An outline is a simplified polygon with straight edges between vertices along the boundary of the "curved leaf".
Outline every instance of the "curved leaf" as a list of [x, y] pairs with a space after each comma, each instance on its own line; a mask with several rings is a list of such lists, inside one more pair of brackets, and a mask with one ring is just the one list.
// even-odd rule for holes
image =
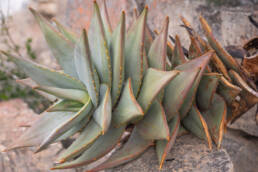
[[197, 92], [196, 99], [198, 106], [201, 110], [206, 110], [209, 108], [212, 101], [212, 99], [216, 91], [221, 75], [220, 75], [217, 73], [208, 73], [203, 75], [198, 88]]
[[106, 0], [103, 0], [102, 6], [101, 9], [101, 14], [103, 22], [103, 26], [105, 33], [108, 44], [110, 43], [112, 34], [112, 29], [108, 13], [106, 2]]
[[166, 70], [166, 65], [167, 47], [167, 37], [168, 31], [169, 17], [166, 17], [162, 30], [152, 43], [149, 50], [148, 55], [149, 66], [160, 70]]
[[95, 66], [92, 64], [91, 59], [91, 53], [89, 47], [88, 39], [87, 34], [85, 29], [84, 28], [81, 36], [78, 42], [76, 43], [74, 53], [74, 61], [76, 69], [79, 79], [83, 82], [86, 87], [93, 104], [96, 107], [98, 103], [99, 85], [99, 80], [96, 71]]
[[18, 58], [9, 54], [5, 52], [1, 52], [7, 56], [16, 63], [19, 68], [23, 71], [37, 83], [41, 86], [57, 87], [60, 88], [73, 89], [86, 90], [85, 86], [78, 80], [64, 73], [52, 70], [30, 61], [26, 60], [22, 58]]
[[69, 30], [55, 19], [52, 19], [52, 20], [55, 24], [57, 28], [67, 40], [71, 41], [74, 45], [75, 44], [77, 39], [77, 35]]
[[235, 85], [234, 85], [227, 80], [226, 78], [222, 77], [221, 76], [217, 91], [225, 100], [228, 105], [231, 105], [236, 98], [242, 90], [241, 88]]
[[175, 40], [175, 42], [176, 40], [175, 45], [173, 53], [171, 60], [172, 69], [173, 69], [177, 66], [182, 64], [186, 62], [186, 61], [183, 51], [180, 40], [178, 36], [179, 35], [176, 35]]
[[[181, 16], [181, 19], [184, 24], [186, 29], [188, 33], [190, 38], [196, 40], [198, 44], [199, 44], [202, 51], [202, 52], [206, 52], [212, 49], [208, 43], [200, 37], [200, 35], [194, 30], [190, 24], [185, 18]], [[231, 80], [228, 74], [227, 70], [225, 66], [218, 56], [214, 53], [211, 59], [212, 67], [216, 67], [215, 68], [218, 72], [222, 74], [230, 81], [232, 81]], [[189, 51], [191, 51], [190, 49]]]
[[137, 123], [136, 128], [137, 126], [137, 131], [141, 134], [143, 138], [150, 140], [164, 139], [169, 140], [169, 130], [167, 122], [166, 117], [164, 110], [162, 106], [158, 101], [154, 101], [150, 108], [147, 112], [144, 117], [141, 121]]
[[[22, 84], [26, 86], [28, 86], [33, 89], [39, 86], [38, 85], [36, 82], [35, 82], [30, 78], [26, 78], [24, 79], [20, 79], [16, 80], [16, 82]], [[57, 99], [56, 97], [52, 95], [45, 92], [38, 90], [34, 90], [44, 97], [50, 101], [53, 102]]]
[[65, 121], [69, 120], [70, 117], [76, 113], [70, 112], [45, 112], [39, 116], [41, 116], [41, 117], [17, 139], [15, 139], [13, 143], [9, 146], [8, 146], [7, 150], [10, 150], [18, 148], [36, 146], [43, 142], [45, 138], [47, 138], [59, 125]]
[[100, 91], [100, 97], [101, 101], [99, 105], [95, 111], [93, 115], [94, 119], [98, 125], [102, 128], [102, 134], [103, 134], [107, 131], [109, 127], [111, 122], [112, 110], [112, 105], [110, 93], [110, 88], [105, 84], [101, 84]]
[[198, 88], [202, 75], [206, 68], [210, 60], [213, 53], [214, 52], [210, 51], [197, 58], [194, 59], [181, 65], [176, 67], [175, 69], [182, 70], [186, 70], [190, 68], [195, 68], [195, 69], [199, 68], [200, 70], [197, 77], [196, 77], [194, 82], [187, 95], [188, 96], [186, 96], [181, 108], [180, 109], [180, 116], [182, 120], [185, 116], [186, 116], [192, 105]]
[[41, 145], [38, 149], [39, 152], [42, 149], [47, 145], [52, 142], [53, 142], [64, 133], [70, 129], [77, 123], [83, 119], [87, 115], [87, 111], [89, 111], [91, 107], [91, 104], [86, 104], [80, 111], [76, 113], [74, 112], [44, 112], [41, 116], [41, 118], [34, 123], [31, 128], [28, 129], [21, 137], [9, 146], [8, 145], [8, 150], [24, 147], [29, 147], [34, 146]]
[[144, 112], [146, 112], [153, 101], [154, 99], [158, 94], [173, 78], [179, 74], [179, 71], [174, 70], [172, 71], [162, 71], [151, 68], [149, 68], [146, 73], [144, 77], [140, 92], [138, 97], [137, 100], [141, 106]]
[[195, 69], [189, 68], [191, 69], [180, 72], [178, 76], [173, 79], [167, 86], [165, 89], [163, 104], [167, 117], [168, 120], [172, 119], [175, 115], [177, 115], [179, 110], [183, 103], [188, 92], [192, 86], [200, 70], [201, 69]]
[[215, 94], [210, 107], [209, 110], [202, 112], [202, 116], [203, 116], [208, 125], [209, 131], [211, 135], [212, 138], [216, 144], [219, 149], [220, 147], [223, 136], [225, 123], [226, 119], [227, 111], [227, 107], [225, 102], [222, 97], [221, 97], [217, 94]]
[[191, 43], [189, 48], [188, 57], [190, 59], [195, 59], [193, 58], [198, 57], [200, 56], [204, 53], [203, 52], [198, 41], [194, 36], [190, 36]]
[[111, 168], [125, 163], [132, 160], [137, 157], [142, 153], [150, 146], [154, 143], [153, 142], [152, 140], [147, 140], [143, 139], [141, 135], [138, 133], [136, 129], [134, 129], [127, 143], [119, 150], [113, 154], [112, 154], [110, 158], [102, 164], [91, 170], [86, 171], [89, 172], [94, 172], [99, 171], [103, 169]]
[[248, 85], [241, 77], [238, 73], [233, 70], [230, 70], [229, 73], [234, 82], [238, 85], [245, 91], [248, 93], [248, 94], [253, 96], [254, 100], [258, 102], [258, 92], [257, 92], [254, 90], [249, 86]]
[[56, 58], [58, 62], [61, 66], [65, 73], [69, 74], [73, 77], [78, 78], [77, 74], [76, 73], [76, 68], [74, 64], [73, 57], [74, 45], [70, 42], [66, 38], [62, 36], [62, 34], [56, 31], [42, 16], [33, 9], [29, 8], [32, 13], [37, 21], [45, 37], [47, 43], [55, 58]]
[[63, 111], [77, 112], [78, 111], [83, 107], [83, 104], [77, 101], [71, 100], [61, 100], [57, 102], [50, 106], [46, 111], [48, 112]]
[[125, 65], [126, 63], [125, 70], [125, 76], [126, 78], [130, 78], [132, 79], [132, 83], [134, 95], [136, 95], [137, 97], [141, 84], [141, 83], [143, 76], [143, 61], [144, 47], [145, 29], [148, 9], [146, 7], [136, 21], [129, 30], [126, 37], [125, 46]]
[[80, 103], [84, 103], [88, 101], [89, 97], [87, 93], [87, 92], [81, 90], [75, 89], [66, 89], [54, 87], [40, 86], [39, 86], [35, 88], [35, 89], [46, 92], [47, 93], [53, 95], [62, 99], [67, 99], [82, 102]]
[[201, 24], [203, 29], [205, 32], [206, 38], [207, 38], [210, 45], [216, 52], [216, 53], [223, 62], [228, 68], [233, 69], [239, 72], [242, 72], [239, 70], [241, 70], [239, 65], [233, 57], [225, 50], [223, 48], [217, 41], [214, 37], [211, 29], [206, 20], [201, 16], [200, 19]]
[[116, 128], [112, 127], [103, 135], [98, 138], [90, 147], [86, 150], [76, 159], [72, 161], [57, 165], [53, 168], [51, 169], [61, 169], [74, 168], [79, 166], [86, 165], [102, 157], [112, 150], [119, 141], [121, 137], [125, 130], [125, 126], [121, 126], [120, 128]]
[[78, 138], [63, 152], [61, 154], [58, 158], [57, 163], [62, 163], [72, 159], [81, 153], [85, 150], [101, 135], [102, 131], [101, 127], [93, 120], [91, 120], [83, 130], [80, 134]]
[[180, 119], [179, 115], [175, 115], [169, 123], [168, 122], [170, 133], [170, 137], [168, 141], [164, 140], [158, 140], [156, 143], [156, 151], [159, 162], [159, 168], [161, 169], [163, 164], [165, 160], [167, 155], [170, 151], [175, 142], [176, 137], [179, 131], [180, 125]]
[[123, 11], [121, 17], [120, 22], [114, 32], [113, 32], [111, 45], [110, 50], [110, 54], [112, 58], [113, 77], [112, 84], [112, 101], [113, 105], [115, 105], [118, 99], [121, 92], [122, 86], [124, 79], [124, 54], [125, 34], [125, 28], [126, 30], [125, 21], [125, 14]]
[[129, 78], [126, 83], [123, 89], [119, 102], [112, 115], [112, 123], [117, 127], [118, 127], [127, 123], [136, 121], [141, 118], [143, 117], [144, 113], [142, 109], [136, 100], [133, 94], [133, 92], [131, 84], [131, 79]]
[[94, 64], [97, 70], [101, 83], [106, 83], [110, 88], [112, 84], [112, 77], [111, 60], [108, 47], [108, 44], [102, 19], [100, 13], [99, 8], [95, 0], [94, 2], [94, 8], [93, 15], [91, 21], [90, 27], [88, 33], [90, 45], [91, 57]]
[[202, 116], [202, 115], [196, 106], [197, 105], [193, 105], [190, 110], [187, 116], [183, 119], [182, 123], [185, 128], [198, 137], [202, 139], [205, 139], [208, 143], [210, 149], [212, 149], [212, 142], [211, 137], [209, 133], [208, 127], [206, 122]]
[[92, 115], [88, 115], [85, 117], [79, 122], [75, 125], [74, 125], [67, 131], [60, 136], [54, 141], [57, 142], [67, 139], [72, 136], [76, 133], [82, 130], [87, 124], [88, 123], [91, 116]]
[[216, 68], [216, 72], [217, 71], [222, 74], [223, 74], [223, 75], [227, 80], [231, 82], [231, 79], [225, 66], [218, 56], [216, 56], [218, 55], [214, 53], [211, 59], [211, 61], [212, 65]]
[[40, 145], [37, 149], [36, 152], [39, 152], [46, 148], [47, 146], [53, 142], [61, 135], [70, 129], [75, 125], [77, 124], [88, 115], [92, 108], [92, 104], [90, 99], [88, 99], [88, 103], [87, 101], [82, 108], [77, 112], [70, 116], [70, 117], [68, 120], [60, 122], [55, 129], [56, 130], [51, 131], [50, 135], [47, 136]]

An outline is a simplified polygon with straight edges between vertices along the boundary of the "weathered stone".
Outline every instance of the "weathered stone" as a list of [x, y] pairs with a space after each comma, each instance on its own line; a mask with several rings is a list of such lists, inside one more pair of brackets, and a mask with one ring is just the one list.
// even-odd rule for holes
[[256, 123], [255, 119], [257, 107], [257, 105], [256, 105], [253, 107], [247, 112], [238, 119], [232, 124], [228, 124], [228, 127], [234, 129], [238, 129], [243, 131], [250, 135], [258, 137], [258, 125]]
[[[199, 20], [199, 16], [202, 15], [208, 22], [212, 28], [215, 38], [219, 40], [220, 43], [225, 46], [230, 45], [242, 45], [246, 41], [251, 38], [255, 36], [257, 32], [256, 28], [249, 22], [248, 15], [252, 14], [257, 8], [258, 4], [244, 3], [232, 4], [236, 6], [232, 6], [229, 2], [226, 7], [225, 5], [219, 6], [215, 6], [212, 4], [207, 3], [207, 0], [200, 0], [196, 1], [186, 0], [172, 0], [174, 1], [166, 0], [154, 0], [147, 3], [150, 7], [150, 12], [148, 18], [148, 22], [151, 28], [161, 30], [162, 22], [166, 16], [170, 16], [169, 33], [170, 35], [175, 36], [176, 34], [180, 36], [180, 39], [185, 47], [188, 48], [190, 42], [186, 31], [180, 26], [182, 23], [180, 20], [180, 16], [184, 16], [193, 26], [197, 32], [202, 34], [203, 32], [201, 28]], [[245, 0], [240, 1], [244, 2]]]
[[228, 129], [224, 136], [223, 141], [221, 147], [225, 149], [228, 153], [229, 154], [234, 165], [234, 171], [237, 172], [252, 172], [257, 171], [258, 167], [258, 139], [257, 137], [253, 137], [239, 130], [236, 130]]
[[[186, 135], [177, 139], [175, 144], [171, 151], [166, 158], [169, 159], [165, 162], [161, 172], [169, 172], [173, 171], [178, 172], [188, 171], [199, 172], [205, 172], [209, 171], [216, 172], [233, 172], [233, 165], [231, 160], [228, 154], [224, 148], [218, 150], [215, 148], [210, 151], [205, 141], [199, 139], [194, 136], [190, 135]], [[154, 172], [158, 171], [158, 163], [154, 149], [150, 148], [147, 152], [144, 153], [141, 157], [136, 160], [132, 162], [110, 170], [106, 170], [106, 172], [127, 172], [131, 171], [138, 172]]]

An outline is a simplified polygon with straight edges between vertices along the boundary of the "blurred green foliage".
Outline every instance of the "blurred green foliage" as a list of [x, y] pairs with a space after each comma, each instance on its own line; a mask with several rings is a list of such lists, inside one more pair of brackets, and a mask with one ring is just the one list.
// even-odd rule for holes
[[[45, 98], [40, 95], [32, 89], [26, 86], [16, 83], [16, 80], [20, 78], [26, 78], [26, 75], [20, 70], [16, 67], [14, 63], [10, 61], [7, 57], [0, 54], [0, 101], [4, 101], [9, 100], [15, 98], [22, 98], [35, 112], [39, 113], [43, 111], [47, 107], [50, 105], [50, 102]], [[0, 10], [0, 17], [1, 21], [0, 26], [0, 44], [4, 46], [4, 50], [8, 52], [17, 56], [22, 56], [20, 52], [21, 48], [26, 50], [25, 58], [29, 58], [34, 61], [37, 57], [36, 54], [32, 48], [31, 44], [33, 40], [29, 37], [23, 45], [17, 45], [15, 41], [10, 33], [8, 24], [8, 20], [13, 19], [10, 17], [6, 18]]]

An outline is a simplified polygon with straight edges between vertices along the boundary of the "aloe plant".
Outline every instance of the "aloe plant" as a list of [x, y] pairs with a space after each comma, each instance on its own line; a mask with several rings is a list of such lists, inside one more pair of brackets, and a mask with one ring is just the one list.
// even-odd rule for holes
[[37, 146], [35, 153], [45, 149], [51, 144], [72, 137], [76, 138], [74, 142], [58, 156], [53, 169], [59, 169], [72, 168], [89, 164], [109, 154], [118, 144], [123, 142], [123, 134], [129, 131], [129, 138], [121, 148], [113, 153], [107, 160], [89, 171], [97, 171], [107, 168], [111, 168], [127, 162], [137, 157], [151, 146], [155, 146], [160, 168], [161, 168], [178, 135], [186, 130], [207, 141], [209, 148], [213, 148], [213, 142], [220, 148], [226, 123], [235, 119], [245, 112], [258, 101], [258, 95], [247, 72], [240, 67], [233, 57], [227, 53], [214, 37], [210, 28], [204, 18], [199, 17], [208, 42], [202, 39], [185, 18], [181, 18], [190, 37], [191, 43], [187, 57], [184, 52], [178, 36], [176, 36], [174, 47], [167, 39], [169, 20], [167, 16], [160, 32], [153, 38], [146, 23], [148, 8], [145, 8], [139, 16], [135, 15], [135, 20], [127, 32], [125, 24], [125, 13], [122, 12], [120, 21], [114, 30], [108, 20], [107, 8], [101, 14], [98, 5], [94, 1], [94, 12], [89, 30], [83, 29], [80, 36], [73, 33], [56, 21], [54, 27], [34, 10], [30, 9], [38, 23], [53, 54], [61, 66], [62, 71], [56, 71], [24, 59], [2, 52], [13, 60], [30, 78], [20, 80], [46, 95], [54, 96], [58, 100], [42, 114], [40, 119], [6, 150], [11, 150], [22, 147]]

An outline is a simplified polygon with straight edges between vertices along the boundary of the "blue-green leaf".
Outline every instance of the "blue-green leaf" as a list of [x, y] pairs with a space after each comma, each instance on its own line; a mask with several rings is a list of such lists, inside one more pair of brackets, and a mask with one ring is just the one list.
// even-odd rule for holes
[[[79, 41], [76, 44], [74, 54], [74, 60], [76, 68], [77, 73], [79, 78], [84, 84], [86, 87], [93, 104], [96, 107], [98, 103], [99, 83], [99, 79], [98, 79], [95, 67], [92, 63], [91, 60], [91, 53], [89, 47], [87, 34], [85, 29], [84, 29], [81, 36]], [[95, 78], [96, 75], [96, 80]]]
[[100, 91], [100, 103], [96, 110], [95, 111], [93, 115], [95, 121], [102, 129], [102, 134], [103, 134], [107, 131], [109, 127], [111, 122], [112, 110], [112, 105], [110, 93], [110, 88], [105, 84], [101, 84]]
[[33, 9], [30, 8], [31, 11], [38, 23], [44, 35], [48, 45], [54, 56], [57, 60], [58, 62], [61, 66], [65, 73], [69, 74], [73, 77], [78, 78], [76, 72], [74, 63], [73, 58], [74, 45], [60, 33], [55, 30], [42, 16]]
[[137, 20], [130, 28], [127, 34], [125, 44], [125, 65], [126, 63], [125, 70], [125, 75], [126, 79], [131, 77], [132, 81], [133, 91], [135, 96], [137, 96], [140, 89], [141, 84], [143, 76], [143, 64], [144, 46], [145, 28], [147, 16], [147, 8], [145, 8], [142, 13], [138, 18]]
[[112, 101], [113, 105], [115, 105], [119, 96], [121, 92], [122, 86], [124, 79], [124, 54], [125, 34], [125, 28], [126, 30], [125, 21], [125, 13], [123, 12], [119, 23], [117, 27], [113, 33], [112, 37], [112, 41], [110, 46], [110, 54], [112, 58], [113, 75], [112, 88]]
[[88, 32], [89, 40], [90, 44], [89, 44], [92, 57], [91, 57], [94, 64], [98, 73], [101, 83], [106, 83], [111, 89], [112, 81], [112, 77], [111, 60], [108, 45], [107, 39], [106, 37], [102, 19], [100, 13], [99, 8], [96, 2], [94, 2], [94, 8], [93, 15], [91, 21], [90, 27]]

